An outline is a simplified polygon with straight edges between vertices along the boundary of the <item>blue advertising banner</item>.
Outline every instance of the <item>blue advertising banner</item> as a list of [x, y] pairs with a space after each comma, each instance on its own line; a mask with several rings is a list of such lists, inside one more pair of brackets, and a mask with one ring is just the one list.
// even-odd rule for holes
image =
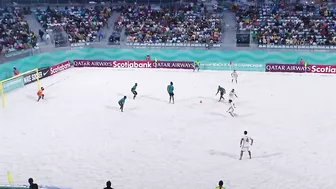
[[19, 76], [21, 77], [18, 77], [14, 79], [9, 80], [2, 83], [3, 91], [5, 93], [9, 92], [18, 88], [20, 88], [24, 86], [23, 76]]

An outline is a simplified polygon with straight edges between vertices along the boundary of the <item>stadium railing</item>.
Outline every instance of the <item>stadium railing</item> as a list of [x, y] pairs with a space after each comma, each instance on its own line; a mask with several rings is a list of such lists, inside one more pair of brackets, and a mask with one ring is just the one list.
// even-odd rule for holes
[[37, 47], [32, 49], [18, 50], [5, 53], [1, 54], [0, 55], [0, 64], [10, 61], [12, 61], [18, 59], [23, 58], [34, 55], [38, 54], [42, 51], [41, 50], [37, 45]]
[[72, 48], [83, 48], [86, 47], [84, 48], [92, 47], [90, 42], [79, 42], [77, 43], [71, 43], [70, 46]]
[[219, 48], [222, 46], [219, 44], [211, 44], [193, 43], [140, 43], [132, 42], [128, 42], [127, 41], [126, 46], [130, 46], [136, 48], [144, 48], [148, 47], [161, 48], [178, 47], [182, 47], [199, 48], [210, 48], [208, 47], [215, 48]]
[[27, 54], [27, 56], [36, 54], [40, 52], [40, 50], [39, 46], [36, 46], [36, 47], [28, 49], [20, 50], [16, 50], [5, 53], [4, 57], [5, 56], [7, 58], [9, 58], [15, 56]]
[[259, 48], [264, 49], [283, 49], [300, 50], [336, 50], [336, 46], [331, 46], [313, 45], [258, 45]]

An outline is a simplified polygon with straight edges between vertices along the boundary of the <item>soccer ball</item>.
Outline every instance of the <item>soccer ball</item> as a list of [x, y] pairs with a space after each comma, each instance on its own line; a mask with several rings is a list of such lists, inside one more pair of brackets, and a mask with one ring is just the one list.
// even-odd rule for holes
[[200, 100], [200, 103], [202, 103], [202, 100]]

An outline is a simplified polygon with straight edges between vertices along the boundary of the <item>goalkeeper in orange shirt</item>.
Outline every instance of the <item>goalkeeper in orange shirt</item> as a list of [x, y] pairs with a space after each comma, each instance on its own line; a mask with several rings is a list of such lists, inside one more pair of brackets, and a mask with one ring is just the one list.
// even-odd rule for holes
[[37, 94], [38, 98], [37, 102], [41, 101], [40, 100], [40, 99], [44, 99], [44, 94], [43, 93], [44, 89], [42, 86], [40, 90], [38, 90]]

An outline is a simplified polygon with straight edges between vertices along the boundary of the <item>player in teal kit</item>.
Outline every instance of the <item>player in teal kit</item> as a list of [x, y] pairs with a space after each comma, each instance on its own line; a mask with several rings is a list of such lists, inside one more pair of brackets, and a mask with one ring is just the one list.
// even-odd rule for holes
[[174, 89], [173, 82], [170, 82], [170, 85], [167, 86], [167, 91], [169, 95], [170, 99], [169, 97], [169, 102], [170, 104], [172, 100], [173, 104], [174, 104]]
[[135, 85], [131, 88], [131, 92], [132, 92], [134, 96], [133, 95], [133, 99], [135, 99], [138, 93], [137, 93], [136, 89], [138, 85], [137, 84], [136, 82]]
[[224, 88], [220, 86], [218, 86], [218, 89], [216, 95], [219, 93], [220, 93], [220, 96], [219, 103], [222, 99], [225, 100], [223, 96], [226, 92]]
[[122, 113], [123, 111], [125, 101], [127, 98], [125, 95], [123, 98], [118, 101], [118, 104], [120, 105], [120, 109]]

